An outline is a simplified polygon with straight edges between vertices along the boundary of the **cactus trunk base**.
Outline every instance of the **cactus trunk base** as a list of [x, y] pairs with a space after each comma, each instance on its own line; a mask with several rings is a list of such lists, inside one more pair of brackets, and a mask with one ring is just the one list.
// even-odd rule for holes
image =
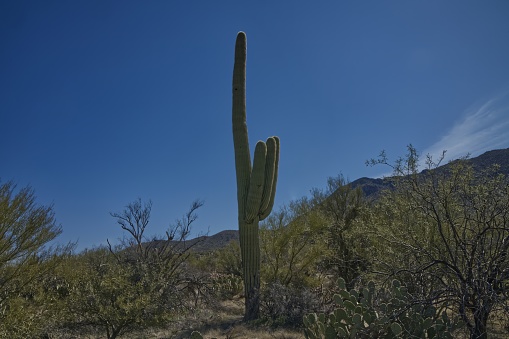
[[255, 320], [259, 318], [260, 308], [260, 302], [259, 285], [258, 287], [254, 287], [246, 293], [244, 321], [248, 321]]
[[245, 301], [245, 310], [244, 321], [259, 319], [260, 301], [260, 255], [258, 220], [250, 224], [243, 222], [239, 222], [240, 239], [244, 281]]

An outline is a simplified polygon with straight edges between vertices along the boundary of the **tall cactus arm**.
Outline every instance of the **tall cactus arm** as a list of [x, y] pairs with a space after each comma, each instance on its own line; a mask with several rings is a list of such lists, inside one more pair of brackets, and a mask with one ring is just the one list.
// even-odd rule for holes
[[264, 190], [266, 162], [267, 160], [267, 146], [262, 140], [257, 142], [254, 155], [254, 160], [250, 182], [246, 208], [245, 223], [251, 224], [258, 215], [260, 210], [260, 203]]
[[232, 116], [236, 171], [237, 183], [237, 196], [239, 204], [239, 219], [244, 217], [244, 213], [251, 173], [251, 164], [246, 117], [246, 90], [245, 86], [246, 78], [246, 56], [247, 50], [246, 37], [245, 33], [241, 32], [237, 35], [235, 48], [235, 52], [232, 93], [233, 95]]
[[275, 196], [277, 180], [278, 176], [279, 154], [280, 141], [278, 137], [274, 136], [267, 139], [267, 151], [266, 172], [265, 179], [264, 190], [260, 207], [259, 220], [265, 219], [270, 213], [274, 204], [274, 200]]

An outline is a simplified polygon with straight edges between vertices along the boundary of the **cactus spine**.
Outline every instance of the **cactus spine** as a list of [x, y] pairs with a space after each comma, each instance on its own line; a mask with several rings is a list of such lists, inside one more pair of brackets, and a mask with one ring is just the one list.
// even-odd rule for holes
[[246, 93], [245, 89], [246, 75], [246, 36], [244, 32], [239, 32], [236, 39], [232, 90], [233, 94], [232, 117], [237, 185], [238, 215], [241, 253], [243, 269], [245, 296], [245, 320], [257, 319], [259, 315], [260, 261], [260, 252], [258, 230], [258, 223], [269, 215], [273, 207], [276, 188], [279, 157], [279, 137], [269, 137], [266, 142], [258, 141], [255, 148], [253, 166], [251, 163], [246, 120]]

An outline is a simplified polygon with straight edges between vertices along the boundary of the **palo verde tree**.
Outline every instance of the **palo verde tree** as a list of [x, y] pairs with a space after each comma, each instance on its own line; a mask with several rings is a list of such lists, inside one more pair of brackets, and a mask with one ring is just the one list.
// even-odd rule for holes
[[276, 188], [279, 157], [279, 137], [269, 137], [266, 142], [258, 141], [255, 148], [253, 166], [251, 163], [246, 120], [246, 36], [244, 32], [239, 32], [236, 39], [233, 79], [233, 98], [232, 117], [237, 185], [238, 217], [245, 292], [245, 321], [259, 318], [260, 260], [260, 250], [258, 229], [259, 221], [265, 219], [270, 213], [273, 207]]
[[[419, 173], [419, 158], [415, 149], [411, 145], [407, 156], [398, 160], [393, 167], [396, 175], [395, 189], [384, 194], [377, 205], [371, 223], [376, 227], [378, 250], [374, 264], [378, 271], [404, 281], [417, 301], [438, 305], [449, 305], [462, 319], [469, 331], [471, 338], [487, 338], [487, 325], [490, 315], [498, 310], [507, 311], [509, 297], [509, 177], [497, 172], [497, 167], [487, 168], [482, 172], [475, 172], [465, 159], [457, 160], [446, 167], [439, 167], [440, 161], [436, 162], [428, 155], [426, 163], [427, 170]], [[373, 162], [388, 163], [383, 153], [382, 158]]]

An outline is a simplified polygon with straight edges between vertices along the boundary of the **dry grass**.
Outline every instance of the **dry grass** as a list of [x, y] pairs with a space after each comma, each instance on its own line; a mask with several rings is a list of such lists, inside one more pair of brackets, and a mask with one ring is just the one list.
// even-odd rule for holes
[[193, 315], [188, 315], [176, 320], [165, 329], [154, 329], [123, 336], [126, 338], [132, 339], [136, 338], [173, 339], [184, 339], [189, 338], [192, 331], [198, 331], [207, 339], [215, 338], [220, 339], [299, 339], [305, 338], [302, 330], [294, 329], [272, 328], [266, 324], [248, 323], [244, 323], [242, 319], [244, 304], [244, 299], [231, 300], [223, 301], [215, 307], [197, 310]]
[[[154, 329], [123, 336], [126, 338], [133, 339], [143, 338], [164, 339], [185, 339], [189, 338], [192, 331], [199, 331], [205, 339], [210, 339], [214, 338], [221, 339], [301, 339], [305, 338], [303, 330], [293, 329], [272, 328], [264, 324], [248, 323], [243, 323], [242, 318], [244, 303], [243, 299], [230, 300], [223, 301], [215, 307], [197, 310], [193, 315], [184, 316], [173, 323], [165, 329]], [[504, 339], [509, 337], [507, 330], [504, 328], [507, 324], [507, 315], [499, 312], [498, 314], [494, 314], [489, 324], [489, 338], [500, 339]], [[454, 338], [468, 338], [468, 331], [464, 329], [456, 332]]]
[[[164, 329], [148, 329], [144, 331], [127, 334], [121, 338], [136, 339], [188, 339], [193, 331], [199, 331], [205, 339], [301, 339], [305, 338], [303, 330], [283, 328], [274, 328], [262, 323], [243, 323], [242, 318], [244, 307], [244, 300], [239, 298], [238, 299], [222, 301], [213, 307], [199, 308], [192, 314], [182, 315], [180, 319], [176, 319]], [[508, 332], [505, 328], [508, 323], [508, 315], [501, 312], [493, 314], [488, 325], [489, 338], [500, 339], [509, 338]], [[65, 338], [82, 338], [93, 339], [104, 338], [104, 333], [100, 336], [88, 335], [83, 334], [73, 337], [65, 336]], [[454, 338], [468, 338], [468, 331], [464, 328], [455, 332]]]
[[488, 322], [488, 337], [496, 339], [504, 339], [509, 338], [509, 331], [508, 327], [509, 323], [509, 315], [504, 312], [504, 311], [500, 310], [492, 313]]

